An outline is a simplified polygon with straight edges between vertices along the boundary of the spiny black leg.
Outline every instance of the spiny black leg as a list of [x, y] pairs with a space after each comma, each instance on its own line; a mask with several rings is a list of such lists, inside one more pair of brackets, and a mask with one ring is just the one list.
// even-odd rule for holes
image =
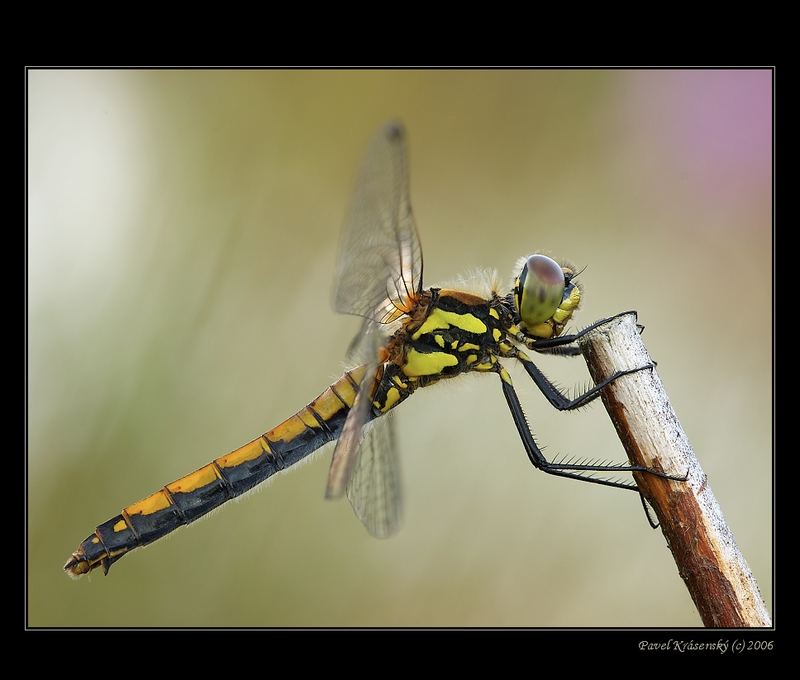
[[[554, 356], [574, 357], [582, 355], [580, 348], [575, 345], [568, 345], [564, 346], [548, 347], [542, 348], [535, 346], [531, 348], [539, 354]], [[655, 367], [657, 363], [654, 359], [652, 362]]]
[[567, 345], [565, 346], [559, 346], [547, 348], [539, 348], [535, 346], [532, 348], [536, 351], [542, 354], [557, 356], [569, 356], [567, 357], [579, 356], [582, 354], [581, 350], [575, 345]]
[[631, 490], [638, 492], [638, 488], [635, 484], [585, 477], [578, 474], [553, 469], [538, 447], [531, 433], [519, 400], [512, 386], [510, 376], [501, 368], [499, 372], [502, 382], [503, 391], [514, 421], [530, 461], [537, 468], [549, 474], [577, 479], [582, 481]]
[[525, 353], [515, 348], [509, 355], [519, 360], [535, 383], [551, 404], [559, 410], [571, 410], [579, 408], [588, 404], [599, 396], [603, 388], [621, 376], [644, 370], [652, 369], [651, 365], [616, 372], [585, 392], [571, 399], [557, 388], [541, 371]]
[[587, 327], [576, 333], [563, 335], [552, 338], [542, 339], [538, 339], [527, 345], [530, 349], [555, 347], [570, 344], [581, 338], [596, 328], [609, 322], [617, 318], [631, 314], [637, 315], [636, 311], [632, 310], [617, 314], [613, 316], [596, 321]]
[[[549, 339], [547, 344], [541, 344], [545, 343], [545, 339], [533, 339], [525, 337], [522, 332], [514, 339], [524, 344], [530, 349], [542, 354], [561, 356], [578, 356], [582, 354], [581, 349], [576, 345], [570, 344], [562, 345], [563, 338], [568, 337], [578, 337], [592, 329], [615, 318], [617, 316], [601, 320], [595, 324], [577, 334], [570, 336], [561, 336]], [[638, 323], [636, 325], [639, 334], [643, 333], [645, 326]], [[553, 345], [552, 340], [560, 341]], [[623, 314], [628, 314], [633, 312], [624, 312]]]
[[647, 502], [640, 490], [640, 499], [648, 521], [652, 529], [657, 529], [660, 525], [658, 521], [653, 519]]
[[583, 476], [576, 472], [641, 472], [676, 481], [685, 481], [687, 477], [676, 477], [644, 466], [624, 465], [595, 465], [560, 463], [548, 461], [538, 447], [531, 433], [519, 400], [513, 388], [511, 379], [507, 371], [498, 364], [497, 371], [501, 378], [504, 395], [530, 461], [537, 468], [549, 474], [577, 479], [582, 481], [631, 490], [638, 491], [636, 484]]
[[[564, 345], [558, 344], [554, 346], [543, 346], [540, 344], [544, 340], [532, 340], [529, 338], [525, 338], [525, 343], [528, 348], [537, 351], [538, 353], [559, 356], [578, 356], [582, 354], [580, 348], [576, 345]], [[639, 334], [643, 333], [645, 326], [638, 323], [636, 325]], [[600, 325], [616, 317], [609, 318], [598, 322]], [[522, 338], [515, 338], [520, 342]]]

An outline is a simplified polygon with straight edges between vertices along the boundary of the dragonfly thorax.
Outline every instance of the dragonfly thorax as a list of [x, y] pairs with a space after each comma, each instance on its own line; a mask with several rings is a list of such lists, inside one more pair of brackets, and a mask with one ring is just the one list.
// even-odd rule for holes
[[430, 300], [423, 316], [408, 324], [403, 335], [403, 356], [401, 362], [402, 372], [408, 377], [414, 379], [434, 376], [443, 377], [454, 375], [470, 370], [471, 366], [484, 358], [496, 341], [491, 331], [497, 324], [497, 314], [493, 316], [489, 300], [464, 291], [432, 288], [424, 293]]

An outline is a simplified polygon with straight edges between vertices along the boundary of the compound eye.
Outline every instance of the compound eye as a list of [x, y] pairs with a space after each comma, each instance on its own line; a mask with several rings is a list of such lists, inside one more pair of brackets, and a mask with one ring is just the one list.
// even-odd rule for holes
[[561, 266], [552, 259], [544, 255], [534, 254], [527, 259], [519, 278], [519, 282], [515, 297], [522, 324], [529, 328], [550, 319], [555, 313], [562, 301], [565, 287], [565, 277]]

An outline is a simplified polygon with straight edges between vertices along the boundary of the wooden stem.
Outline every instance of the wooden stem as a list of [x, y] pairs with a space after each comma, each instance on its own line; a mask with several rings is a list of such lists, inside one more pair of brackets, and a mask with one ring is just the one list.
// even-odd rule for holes
[[[625, 375], [603, 390], [602, 399], [632, 464], [645, 466], [677, 476], [689, 474], [686, 482], [666, 480], [649, 474], [635, 473], [634, 477], [642, 493], [655, 510], [668, 545], [705, 626], [710, 627], [771, 627], [771, 621], [754, 578], [734, 539], [700, 465], [670, 403], [655, 369]], [[632, 312], [599, 327], [579, 341], [591, 375], [596, 383], [617, 371], [647, 365], [652, 362], [643, 344]]]

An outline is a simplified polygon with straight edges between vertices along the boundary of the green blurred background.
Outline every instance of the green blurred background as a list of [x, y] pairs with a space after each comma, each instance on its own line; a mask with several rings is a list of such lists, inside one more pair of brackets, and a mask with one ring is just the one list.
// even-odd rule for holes
[[[528, 463], [496, 379], [470, 376], [416, 395], [397, 412], [406, 496], [405, 526], [386, 542], [370, 538], [344, 502], [326, 502], [323, 493], [331, 448], [203, 520], [123, 559], [111, 572], [71, 581], [60, 568], [80, 540], [127, 505], [269, 429], [312, 399], [342, 370], [342, 355], [359, 322], [332, 313], [329, 302], [339, 232], [364, 146], [379, 125], [396, 116], [409, 127], [412, 197], [425, 253], [428, 286], [478, 267], [496, 267], [505, 282], [516, 258], [539, 249], [587, 267], [579, 325], [625, 309], [639, 309], [648, 348], [731, 527], [772, 611], [771, 73], [767, 71], [35, 71], [29, 71], [29, 229], [28, 598], [30, 626], [692, 626], [701, 624], [660, 532], [650, 530], [635, 495], [542, 475]], [[577, 414], [556, 413], [519, 370], [513, 372], [531, 424], [547, 452], [625, 459], [600, 403]], [[566, 386], [588, 379], [584, 362], [545, 357], [544, 372]]]

